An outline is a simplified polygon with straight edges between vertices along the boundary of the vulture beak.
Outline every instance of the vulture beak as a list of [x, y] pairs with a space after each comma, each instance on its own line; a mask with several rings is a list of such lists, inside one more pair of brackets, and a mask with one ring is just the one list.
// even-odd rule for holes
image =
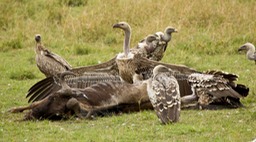
[[117, 24], [119, 23], [115, 24], [114, 23], [113, 28], [119, 28], [119, 24]]
[[237, 50], [240, 52], [244, 50], [246, 50], [246, 46], [242, 45], [244, 46], [242, 46]]

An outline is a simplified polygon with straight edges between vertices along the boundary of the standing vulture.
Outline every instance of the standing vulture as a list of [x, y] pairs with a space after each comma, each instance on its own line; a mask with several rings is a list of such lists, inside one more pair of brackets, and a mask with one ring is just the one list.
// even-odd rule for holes
[[64, 59], [58, 55], [49, 51], [48, 49], [44, 48], [44, 47], [41, 42], [41, 35], [39, 34], [38, 33], [35, 37], [36, 45], [35, 49], [36, 55], [36, 63], [40, 71], [47, 77], [53, 76], [63, 72], [71, 69], [72, 68], [70, 64]]
[[132, 48], [131, 51], [132, 53], [134, 49], [140, 49], [141, 52], [145, 54], [145, 56], [144, 57], [148, 58], [148, 59], [156, 61], [160, 61], [163, 57], [165, 52], [168, 45], [168, 42], [170, 42], [172, 35], [172, 33], [178, 32], [175, 28], [171, 27], [167, 27], [164, 32], [156, 32], [155, 34], [151, 35], [148, 36], [139, 42], [136, 48]]
[[167, 124], [169, 123], [176, 122], [179, 120], [180, 112], [180, 96], [179, 85], [176, 79], [172, 74], [173, 73], [171, 69], [166, 67], [162, 65], [157, 65], [153, 70], [153, 77], [148, 80], [147, 81], [147, 87], [148, 95], [154, 109], [155, 110], [158, 117], [163, 124]]
[[242, 51], [243, 50], [247, 51], [246, 55], [247, 57], [247, 59], [252, 60], [254, 60], [256, 65], [256, 60], [255, 46], [251, 43], [245, 43], [245, 44], [241, 46], [238, 50], [238, 51]]

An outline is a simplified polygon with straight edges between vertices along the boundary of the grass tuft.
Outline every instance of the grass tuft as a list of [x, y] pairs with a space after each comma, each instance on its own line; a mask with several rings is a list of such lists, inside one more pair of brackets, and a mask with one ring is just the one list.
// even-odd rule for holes
[[91, 53], [91, 49], [87, 47], [80, 45], [76, 45], [78, 46], [75, 46], [74, 50], [76, 55], [87, 55]]
[[24, 47], [23, 43], [22, 43], [21, 39], [12, 39], [14, 40], [6, 41], [5, 42], [1, 44], [0, 51], [6, 52], [7, 51], [8, 51], [12, 49], [20, 49]]
[[86, 6], [88, 2], [88, 0], [59, 0], [59, 3], [62, 4], [66, 5], [67, 6], [73, 7]]
[[28, 70], [16, 70], [10, 73], [10, 79], [18, 80], [22, 80], [35, 79], [36, 77], [36, 75], [32, 72]]

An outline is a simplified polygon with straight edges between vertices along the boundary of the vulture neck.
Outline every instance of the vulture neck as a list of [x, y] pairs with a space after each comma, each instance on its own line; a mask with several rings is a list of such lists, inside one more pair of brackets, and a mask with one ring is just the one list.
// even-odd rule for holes
[[256, 60], [255, 48], [252, 44], [250, 47], [249, 45], [249, 48], [247, 52], [247, 58], [251, 60]]
[[163, 41], [168, 42], [171, 40], [171, 34], [168, 34], [166, 32], [162, 38]]
[[40, 52], [44, 50], [41, 44], [41, 42], [37, 42], [36, 45], [35, 52], [38, 54], [42, 53]]
[[130, 43], [131, 33], [131, 29], [129, 28], [125, 30], [125, 36], [123, 49], [125, 57], [127, 58], [129, 53], [130, 47]]

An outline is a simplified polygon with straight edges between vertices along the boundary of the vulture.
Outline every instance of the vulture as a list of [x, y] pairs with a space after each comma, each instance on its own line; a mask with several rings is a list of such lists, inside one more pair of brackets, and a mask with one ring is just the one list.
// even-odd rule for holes
[[125, 37], [123, 47], [123, 53], [119, 53], [116, 58], [116, 62], [118, 67], [120, 77], [125, 81], [131, 83], [133, 83], [133, 78], [132, 78], [135, 73], [143, 74], [145, 80], [151, 77], [152, 75], [153, 68], [157, 65], [161, 64], [169, 67], [175, 70], [179, 71], [183, 73], [190, 73], [197, 72], [195, 70], [182, 65], [165, 64], [165, 63], [158, 62], [142, 57], [138, 54], [134, 53], [132, 50], [130, 51], [131, 28], [128, 23], [124, 22], [120, 22], [116, 24], [114, 24], [113, 28], [119, 28], [123, 30], [124, 32]]
[[38, 33], [35, 37], [36, 45], [35, 49], [36, 57], [36, 63], [40, 71], [47, 77], [53, 76], [68, 70], [72, 69], [71, 65], [64, 59], [58, 55], [54, 53], [51, 52], [42, 45], [41, 40], [41, 35], [39, 34]]
[[138, 49], [142, 50], [142, 53], [144, 53], [144, 57], [145, 57], [151, 60], [160, 61], [163, 57], [165, 52], [168, 45], [168, 43], [171, 39], [172, 35], [172, 33], [178, 32], [177, 29], [174, 28], [169, 26], [165, 29], [164, 33], [162, 32], [156, 32], [155, 34], [151, 35], [149, 35], [145, 38], [139, 42], [136, 48], [131, 49], [131, 53], [133, 49]]
[[256, 65], [256, 60], [255, 46], [251, 43], [245, 43], [245, 44], [241, 46], [238, 50], [238, 51], [242, 51], [243, 50], [247, 51], [246, 55], [247, 57], [247, 59], [252, 60], [254, 60]]
[[[130, 26], [125, 22], [119, 22], [112, 27], [117, 28], [123, 29], [125, 33], [125, 37], [123, 49], [123, 53], [119, 53], [116, 57], [107, 62], [101, 64], [90, 66], [70, 69], [72, 70], [69, 71], [77, 75], [75, 78], [67, 77], [63, 80], [72, 88], [74, 87], [85, 88], [95, 83], [112, 81], [123, 82], [133, 84], [134, 82], [133, 76], [136, 74], [139, 74], [143, 80], [147, 80], [153, 76], [153, 70], [157, 65], [162, 65], [172, 70], [172, 75], [176, 78], [179, 85], [179, 89], [181, 98], [181, 103], [184, 102], [183, 104], [190, 104], [195, 102], [193, 101], [201, 101], [199, 94], [200, 90], [204, 90], [205, 94], [209, 96], [213, 96], [213, 101], [209, 101], [209, 103], [204, 103], [211, 105], [217, 101], [221, 103], [232, 104], [239, 104], [241, 97], [236, 94], [234, 96], [232, 93], [236, 92], [242, 96], [248, 96], [249, 89], [245, 86], [240, 84], [236, 84], [235, 82], [238, 76], [227, 73], [219, 72], [214, 72], [210, 71], [205, 73], [200, 72], [186, 66], [182, 65], [169, 64], [150, 60], [138, 54], [132, 52], [129, 47], [130, 43], [129, 44], [131, 33]], [[39, 101], [45, 98], [51, 94], [53, 94], [61, 89], [61, 86], [58, 80], [58, 77], [51, 77], [40, 81], [31, 87], [28, 92], [27, 97], [29, 97], [29, 102]], [[211, 87], [217, 89], [217, 91], [211, 91], [207, 84], [203, 87], [196, 89], [193, 87], [193, 83], [198, 84], [203, 83], [208, 80], [208, 75], [214, 75], [210, 82], [214, 82]], [[189, 80], [190, 75], [194, 74], [199, 74], [203, 76], [202, 78], [193, 77]], [[229, 90], [227, 91], [222, 91], [223, 87], [219, 86], [226, 85]], [[229, 103], [230, 100], [235, 102]], [[221, 78], [219, 80], [216, 78]], [[216, 99], [216, 94], [218, 99]], [[228, 95], [225, 93], [229, 93]], [[198, 96], [192, 95], [194, 94]]]
[[61, 87], [61, 89], [49, 95], [43, 99], [39, 101], [34, 102], [28, 106], [22, 107], [13, 108], [8, 111], [13, 113], [22, 112], [26, 110], [30, 110], [25, 116], [24, 120], [39, 119], [58, 119], [69, 118], [71, 114], [75, 114], [78, 118], [87, 118], [89, 119], [96, 115], [106, 115], [110, 113], [127, 112], [137, 111], [141, 109], [153, 107], [148, 100], [146, 85], [145, 83], [130, 84], [125, 82], [111, 82], [113, 81], [105, 82], [101, 82], [90, 86], [85, 88], [70, 88], [64, 79], [64, 76], [72, 74], [73, 76], [73, 72], [65, 72], [60, 75], [59, 79]]
[[172, 76], [173, 72], [170, 68], [168, 68], [162, 65], [157, 65], [153, 70], [153, 74], [152, 78], [151, 78], [146, 81], [147, 83], [147, 90], [150, 101], [160, 121], [164, 124], [173, 123], [171, 122], [176, 122], [179, 120], [180, 112], [180, 103], [181, 105], [180, 96], [179, 85], [176, 79], [173, 75]]
[[[177, 80], [179, 85], [180, 97], [187, 96], [182, 99], [185, 103], [191, 104], [194, 100], [199, 101], [199, 106], [209, 106], [213, 104], [223, 104], [232, 107], [236, 108], [242, 106], [240, 99], [248, 95], [249, 89], [245, 86], [240, 84], [236, 84], [235, 82], [239, 76], [233, 74], [227, 73], [220, 71], [210, 71], [203, 73], [187, 67], [179, 65], [167, 64], [150, 60], [142, 57], [136, 54], [129, 50], [129, 44], [131, 33], [130, 27], [127, 23], [123, 22], [119, 22], [112, 27], [119, 28], [123, 30], [125, 34], [125, 38], [124, 42], [123, 53], [118, 54], [116, 58], [116, 62], [119, 70], [119, 74], [122, 79], [127, 82], [133, 83], [133, 74], [140, 74], [144, 80], [151, 78], [153, 75], [153, 69], [158, 65], [163, 65], [166, 67], [172, 69], [173, 75]], [[214, 96], [212, 100], [204, 100], [206, 95], [210, 96]], [[202, 100], [209, 101], [205, 104], [201, 103]], [[199, 85], [200, 87], [195, 89], [194, 85]], [[200, 94], [203, 89], [205, 93]], [[194, 95], [191, 96], [190, 94], [196, 94], [196, 98]], [[202, 77], [193, 77], [198, 75]], [[212, 76], [212, 78], [208, 77]], [[212, 90], [210, 89], [215, 88]]]
[[[114, 81], [118, 81], [122, 80], [129, 83], [133, 83], [132, 78], [135, 72], [138, 72], [144, 76], [144, 79], [147, 79], [151, 77], [153, 68], [157, 65], [160, 64], [170, 67], [174, 70], [177, 70], [184, 73], [191, 73], [196, 71], [192, 69], [182, 65], [177, 65], [161, 63], [156, 61], [150, 60], [142, 56], [139, 51], [135, 53], [135, 50], [130, 50], [129, 46], [130, 42], [131, 30], [130, 25], [125, 22], [122, 22], [115, 24], [114, 28], [118, 28], [122, 25], [125, 32], [125, 39], [123, 48], [124, 52], [117, 55], [117, 56], [106, 62], [96, 65], [81, 67], [74, 68], [69, 71], [77, 75], [74, 77], [68, 77], [64, 79], [70, 87], [80, 87], [84, 88], [89, 86], [95, 83], [102, 82]], [[38, 101], [48, 96], [48, 95], [57, 91], [62, 88], [58, 82], [58, 77], [52, 76], [54, 77], [49, 77], [44, 79], [40, 81], [35, 84], [30, 88], [26, 97], [28, 97], [30, 102]], [[126, 66], [118, 65], [122, 62], [118, 61], [123, 59], [121, 58], [127, 56], [131, 56], [125, 54], [130, 54], [138, 59], [135, 60], [131, 59], [132, 62], [136, 62], [135, 64], [136, 68], [127, 64]], [[149, 41], [150, 43], [150, 38]]]
[[228, 73], [221, 71], [217, 71], [211, 70], [213, 71], [209, 71], [202, 73], [193, 73], [187, 76], [187, 80], [188, 82], [191, 86], [192, 93], [191, 95], [183, 96], [181, 99], [182, 108], [188, 108], [209, 109], [234, 108], [242, 107], [243, 106], [241, 102], [240, 103], [240, 99], [246, 97], [248, 94], [249, 90], [250, 89], [245, 86], [241, 84], [236, 84], [235, 81], [237, 80], [238, 76], [234, 74]]

